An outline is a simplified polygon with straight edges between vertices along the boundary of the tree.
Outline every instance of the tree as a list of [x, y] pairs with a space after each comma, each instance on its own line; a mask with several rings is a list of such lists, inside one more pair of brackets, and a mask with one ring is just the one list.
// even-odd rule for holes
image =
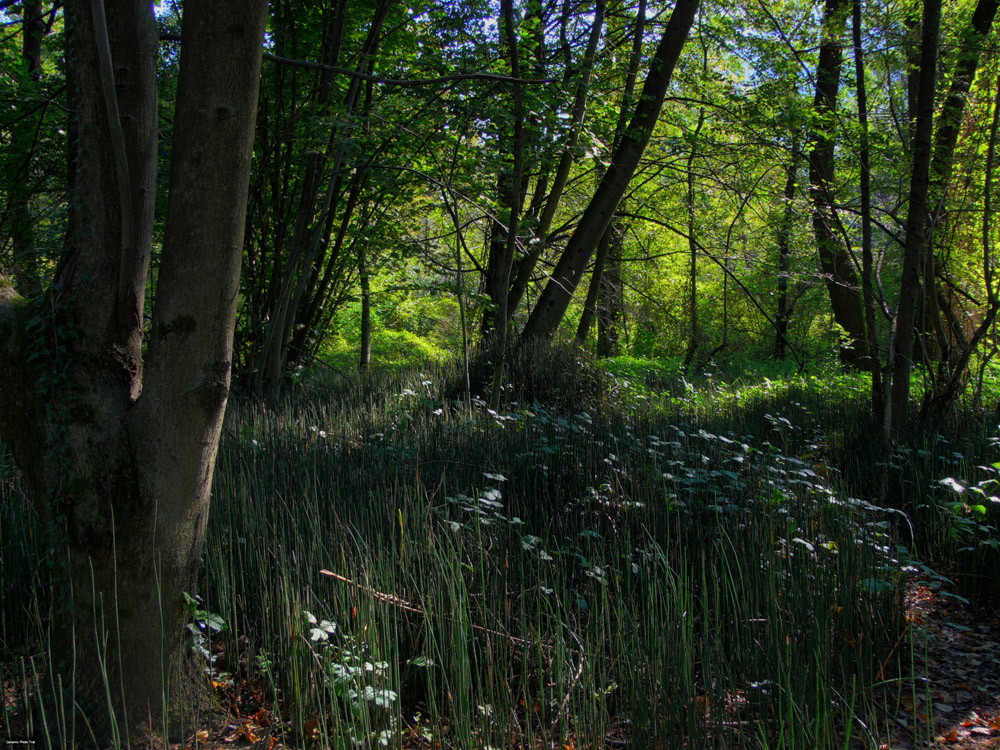
[[614, 212], [626, 190], [656, 124], [671, 77], [698, 8], [699, 0], [678, 0], [655, 53], [627, 132], [612, 157], [611, 163], [573, 233], [522, 332], [522, 341], [550, 339], [560, 323], [590, 258], [612, 220]]
[[809, 156], [810, 194], [813, 207], [813, 225], [821, 268], [827, 288], [835, 321], [845, 332], [846, 340], [840, 347], [840, 359], [847, 366], [864, 367], [868, 356], [862, 299], [852, 258], [837, 236], [834, 187], [835, 139], [832, 132], [835, 128], [842, 59], [842, 47], [846, 16], [851, 6], [843, 0], [825, 0], [821, 30], [822, 37], [817, 68], [814, 107], [816, 122], [812, 136], [812, 149]]
[[211, 481], [227, 398], [266, 4], [266, 0], [189, 0], [185, 3], [167, 218], [147, 348], [143, 354], [143, 310], [152, 245], [156, 168], [156, 64], [159, 40], [152, 5], [146, 0], [94, 0], [67, 8], [79, 123], [78, 157], [63, 258], [45, 296], [23, 299], [8, 282], [0, 284], [0, 437], [11, 446], [37, 505], [48, 520], [58, 580], [65, 588], [69, 629], [54, 639], [56, 667], [64, 685], [75, 684], [77, 696], [105, 706], [107, 695], [118, 718], [95, 717], [101, 726], [124, 725], [139, 736], [164, 725], [167, 695], [176, 703], [186, 698], [182, 592], [194, 591], [208, 515]]
[[907, 422], [915, 331], [915, 313], [920, 276], [919, 269], [924, 254], [928, 195], [930, 176], [935, 92], [941, 0], [924, 0], [923, 22], [915, 122], [912, 149], [912, 164], [899, 297], [892, 328], [890, 397], [883, 407], [888, 410], [884, 416], [887, 438], [900, 435]]

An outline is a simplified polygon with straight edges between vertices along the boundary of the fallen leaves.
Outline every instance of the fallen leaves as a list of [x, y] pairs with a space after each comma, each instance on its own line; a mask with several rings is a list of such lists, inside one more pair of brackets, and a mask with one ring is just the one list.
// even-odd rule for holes
[[968, 606], [946, 598], [930, 587], [913, 584], [908, 592], [906, 620], [913, 626], [912, 640], [914, 672], [908, 691], [890, 701], [893, 725], [904, 730], [883, 746], [888, 750], [908, 750], [932, 742], [933, 746], [953, 750], [973, 750], [1000, 749], [1000, 623], [995, 614], [973, 613]]

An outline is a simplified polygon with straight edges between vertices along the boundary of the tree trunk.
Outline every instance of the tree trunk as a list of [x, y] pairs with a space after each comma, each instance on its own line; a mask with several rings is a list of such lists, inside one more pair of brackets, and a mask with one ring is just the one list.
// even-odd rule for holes
[[699, 244], [696, 234], [695, 190], [693, 168], [697, 153], [697, 144], [705, 118], [704, 107], [699, 109], [698, 121], [692, 138], [686, 166], [686, 202], [688, 243], [689, 247], [688, 290], [689, 335], [687, 348], [682, 367], [686, 371], [692, 364], [703, 337], [699, 323], [698, 310], [697, 261]]
[[628, 131], [611, 159], [610, 166], [567, 244], [522, 333], [521, 342], [550, 339], [561, 321], [590, 258], [608, 225], [628, 185], [656, 125], [669, 82], [697, 10], [700, 0], [678, 0], [654, 56]]
[[919, 269], [924, 256], [930, 164], [931, 160], [937, 49], [940, 18], [941, 0], [924, 0], [919, 82], [912, 154], [912, 166], [900, 293], [893, 325], [891, 389], [887, 418], [890, 432], [887, 438], [900, 435], [907, 423], [914, 337], [914, 326], [916, 302], [919, 286]]
[[38, 88], [42, 72], [41, 46], [45, 28], [41, 2], [37, 0], [23, 0], [22, 5], [22, 65], [18, 75], [17, 96], [12, 124], [10, 128], [10, 145], [5, 150], [2, 167], [7, 198], [3, 216], [6, 233], [10, 236], [12, 269], [18, 284], [24, 288], [36, 289], [39, 282], [39, 261], [35, 250], [33, 220], [30, 201], [32, 188], [31, 176], [34, 159], [34, 134], [38, 126], [37, 118], [43, 117], [45, 110], [37, 110], [36, 100], [41, 94]]
[[591, 280], [583, 307], [575, 338], [575, 344], [581, 347], [586, 346], [593, 320], [597, 314], [598, 301], [601, 293], [603, 279], [608, 260], [612, 236], [612, 223], [603, 234], [597, 248]]
[[619, 328], [623, 314], [623, 288], [621, 274], [621, 261], [626, 229], [620, 219], [615, 219], [605, 233], [610, 238], [605, 268], [600, 278], [601, 287], [597, 307], [598, 330], [597, 355], [602, 358], [616, 356], [619, 352], [620, 333]]
[[[576, 335], [577, 343], [583, 347], [588, 337], [592, 319], [596, 315], [598, 319], [598, 356], [605, 357], [617, 355], [618, 341], [617, 322], [621, 313], [622, 298], [621, 291], [621, 253], [624, 237], [624, 229], [615, 225], [621, 221], [612, 219], [598, 244], [591, 281]], [[624, 136], [630, 114], [634, 109], [634, 90], [642, 54], [646, 17], [646, 0], [640, 0], [637, 7], [632, 37], [632, 46], [612, 143], [612, 151], [618, 148]]]
[[958, 353], [946, 377], [937, 377], [922, 406], [922, 419], [932, 425], [939, 423], [949, 411], [961, 393], [965, 380], [964, 372], [972, 355], [994, 325], [1000, 305], [1000, 297], [995, 286], [993, 263], [992, 197], [994, 164], [1000, 127], [1000, 81], [998, 79], [994, 96], [992, 121], [985, 162], [982, 234], [983, 278], [987, 296], [987, 307], [979, 326]]
[[366, 371], [369, 367], [371, 360], [372, 324], [371, 323], [371, 297], [369, 271], [367, 261], [365, 244], [363, 240], [358, 247], [358, 269], [361, 292], [360, 354], [359, 368]]
[[[350, 81], [343, 105], [342, 121], [332, 128], [324, 152], [310, 155], [293, 230], [288, 257], [282, 277], [271, 281], [279, 286], [270, 314], [270, 323], [262, 348], [262, 358], [255, 381], [255, 392], [271, 400], [279, 395], [288, 358], [290, 336], [300, 322], [298, 314], [304, 291], [315, 264], [323, 262], [320, 251], [329, 235], [326, 229], [340, 200], [345, 175], [344, 162], [347, 152], [349, 121], [355, 114], [360, 98], [362, 80], [354, 76]], [[359, 55], [356, 71], [362, 73], [368, 70], [373, 55], [377, 52], [382, 28], [391, 8], [390, 0], [379, 0], [375, 5], [371, 22]], [[337, 60], [340, 53], [340, 31], [332, 28], [326, 37], [330, 40], [326, 50], [327, 55]], [[323, 71], [324, 83], [320, 86], [318, 103], [323, 110], [329, 105], [331, 74]], [[322, 172], [333, 154], [332, 172], [325, 182]], [[324, 181], [326, 185], [321, 204], [317, 207]], [[333, 23], [338, 22], [341, 16], [337, 12], [333, 17]]]
[[[574, 99], [570, 128], [556, 171], [551, 188], [533, 233], [534, 241], [530, 244], [528, 253], [519, 262], [508, 296], [507, 308], [511, 316], [522, 299], [538, 261], [547, 244], [548, 233], [564, 192], [576, 157], [575, 153], [583, 127], [590, 90], [590, 81], [594, 62], [603, 29], [606, 5], [605, 0], [596, 0], [593, 21], [584, 55]], [[639, 0], [644, 6], [646, 0]]]
[[872, 242], [869, 131], [868, 120], [867, 93], [862, 42], [862, 25], [861, 0], [852, 0], [852, 36], [855, 65], [859, 131], [860, 189], [862, 235], [862, 291], [864, 303], [868, 348], [868, 366], [871, 372], [871, 390], [873, 411], [878, 416], [882, 415], [884, 407], [884, 395], [882, 383], [882, 364], [878, 349], [878, 331], [876, 323], [876, 305], [874, 293], [874, 270]]
[[938, 257], [932, 240], [938, 229], [948, 221], [947, 212], [948, 186], [954, 161], [954, 156], [970, 90], [978, 68], [982, 51], [997, 11], [998, 0], [979, 0], [967, 27], [963, 30], [946, 99], [939, 113], [932, 151], [928, 200], [928, 230], [918, 311], [919, 333], [922, 348], [931, 360], [941, 360], [949, 366], [953, 347], [958, 354], [964, 347], [964, 336], [959, 341], [949, 334], [942, 320], [942, 311], [947, 316], [949, 310], [943, 310], [939, 302], [937, 276], [944, 266], [944, 261]]
[[794, 136], [791, 142], [791, 161], [786, 170], [786, 178], [783, 195], [784, 205], [778, 236], [778, 248], [777, 308], [774, 321], [775, 339], [773, 357], [780, 360], [785, 359], [788, 342], [788, 328], [791, 320], [792, 308], [788, 293], [788, 284], [791, 267], [791, 241], [795, 215], [795, 208], [794, 204], [799, 164], [799, 144]]
[[821, 268], [830, 299], [834, 320], [843, 330], [846, 339], [839, 347], [841, 363], [853, 367], [862, 367], [867, 360], [865, 328], [862, 299], [852, 260], [849, 253], [837, 237], [835, 231], [837, 220], [834, 207], [834, 191], [835, 137], [837, 102], [841, 74], [842, 52], [846, 13], [849, 7], [844, 0], [825, 0], [823, 13], [821, 45], [817, 69], [814, 105], [815, 124], [813, 128], [810, 158], [810, 195], [813, 208], [813, 226]]
[[155, 189], [157, 28], [150, 3], [139, 0], [112, 0], [107, 10], [97, 0], [75, 8], [73, 29], [80, 130], [79, 164], [67, 235], [68, 253], [46, 298], [24, 304], [8, 286], [0, 292], [0, 434], [12, 447], [41, 512], [49, 519], [56, 583], [65, 586], [56, 604], [68, 625], [53, 636], [52, 680], [75, 686], [77, 701], [98, 706], [90, 722], [106, 730], [117, 725], [124, 743], [144, 742], [170, 724], [165, 696], [177, 710], [187, 695], [181, 592], [194, 591], [208, 513], [209, 491], [228, 388], [231, 350], [266, 3], [262, 0], [222, 3], [188, 0], [185, 7], [168, 215], [147, 356], [142, 360], [142, 313], [151, 240]]

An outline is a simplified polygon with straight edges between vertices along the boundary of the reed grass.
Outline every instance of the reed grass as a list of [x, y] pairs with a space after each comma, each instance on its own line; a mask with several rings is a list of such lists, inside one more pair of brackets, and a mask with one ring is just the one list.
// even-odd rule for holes
[[[642, 371], [641, 365], [628, 364], [510, 392], [503, 412], [455, 400], [451, 369], [327, 376], [269, 408], [237, 398], [231, 405], [218, 464], [199, 600], [192, 600], [192, 639], [221, 695], [251, 695], [241, 712], [267, 709], [276, 738], [292, 747], [397, 747], [416, 734], [442, 747], [878, 748], [892, 731], [883, 718], [890, 694], [909, 691], [910, 643], [900, 594], [917, 561], [929, 572], [933, 554], [960, 554], [939, 485], [942, 475], [972, 476], [981, 456], [933, 438], [879, 462], [863, 440], [872, 433], [862, 383], [802, 378], [737, 382]], [[58, 748], [75, 724], [50, 713], [73, 711], [72, 693], [46, 683], [47, 583], [32, 579], [40, 555], [34, 520], [8, 456], [0, 454], [0, 529], [3, 539], [0, 616], [3, 680], [20, 692], [4, 704], [3, 724], [27, 723]], [[595, 388], [574, 408], [567, 381]], [[564, 396], [540, 403], [532, 397], [560, 390]]]

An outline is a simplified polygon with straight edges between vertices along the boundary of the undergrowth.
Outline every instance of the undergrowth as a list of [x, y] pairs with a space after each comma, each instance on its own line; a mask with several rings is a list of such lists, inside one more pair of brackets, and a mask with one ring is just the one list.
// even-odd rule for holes
[[[533, 369], [506, 392], [502, 410], [454, 398], [455, 369], [321, 375], [272, 408], [237, 399], [231, 406], [218, 465], [199, 597], [189, 597], [191, 641], [216, 692], [241, 718], [245, 738], [263, 731], [295, 747], [398, 747], [414, 736], [442, 747], [664, 747], [877, 747], [889, 733], [884, 709], [896, 691], [912, 689], [901, 591], [908, 577], [919, 576], [956, 596], [988, 594], [997, 578], [986, 574], [996, 546], [995, 450], [988, 427], [968, 420], [952, 434], [921, 437], [887, 456], [874, 449], [864, 381], [853, 376], [756, 378], [711, 371], [689, 376], [668, 365], [621, 360]], [[59, 725], [37, 711], [44, 682], [45, 583], [33, 578], [39, 554], [29, 509], [7, 455], [0, 462], [0, 530], [3, 540], [0, 617], [5, 685], [18, 686], [4, 708], [4, 724], [28, 718], [59, 746]], [[569, 396], [581, 383], [592, 389], [575, 402]]]

